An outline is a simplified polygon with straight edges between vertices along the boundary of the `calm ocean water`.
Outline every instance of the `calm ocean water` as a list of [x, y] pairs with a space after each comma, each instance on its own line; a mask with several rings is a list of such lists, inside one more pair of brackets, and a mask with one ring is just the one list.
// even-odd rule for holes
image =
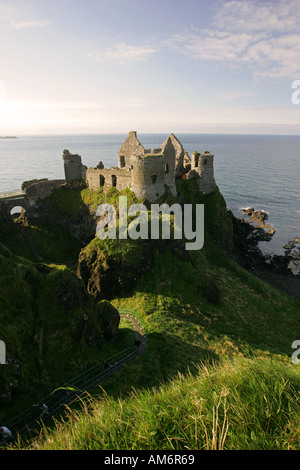
[[[240, 208], [251, 207], [267, 211], [269, 218], [267, 222], [277, 230], [271, 242], [260, 244], [264, 252], [284, 254], [282, 247], [289, 241], [300, 236], [300, 194], [299, 190], [300, 170], [300, 136], [227, 135], [201, 134], [175, 134], [190, 155], [196, 150], [200, 152], [210, 150], [215, 156], [215, 179], [229, 207], [237, 217], [242, 216]], [[64, 177], [62, 154], [64, 149], [80, 154], [84, 165], [94, 167], [102, 160], [106, 168], [117, 165], [117, 152], [128, 134], [109, 134], [106, 135], [70, 136], [20, 137], [16, 139], [0, 139], [0, 192], [19, 189], [23, 181], [38, 178], [59, 179]], [[138, 138], [145, 148], [155, 148], [160, 146], [166, 138], [167, 134], [138, 134]]]

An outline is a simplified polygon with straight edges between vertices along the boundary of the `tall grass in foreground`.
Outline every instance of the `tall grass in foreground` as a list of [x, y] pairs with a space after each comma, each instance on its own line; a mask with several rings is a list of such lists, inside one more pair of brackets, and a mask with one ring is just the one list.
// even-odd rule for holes
[[154, 389], [138, 392], [134, 390], [128, 398], [116, 400], [104, 395], [99, 399], [90, 397], [82, 402], [82, 411], [71, 411], [67, 421], [57, 422], [55, 430], [45, 430], [29, 448], [44, 450], [58, 449], [157, 450], [214, 450], [228, 449], [271, 450], [300, 449], [300, 405], [299, 401], [300, 379], [300, 369], [295, 366], [286, 365], [270, 360], [238, 358], [233, 361], [213, 366], [200, 368], [197, 375], [184, 377], [180, 375], [173, 381]]

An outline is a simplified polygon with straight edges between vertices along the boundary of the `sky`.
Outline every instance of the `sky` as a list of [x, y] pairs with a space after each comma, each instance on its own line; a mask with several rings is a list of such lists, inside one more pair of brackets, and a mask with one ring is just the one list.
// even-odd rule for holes
[[92, 134], [136, 132], [189, 133], [300, 134], [300, 100], [293, 99], [298, 88], [300, 98], [300, 0], [43, 0], [0, 0], [0, 135]]

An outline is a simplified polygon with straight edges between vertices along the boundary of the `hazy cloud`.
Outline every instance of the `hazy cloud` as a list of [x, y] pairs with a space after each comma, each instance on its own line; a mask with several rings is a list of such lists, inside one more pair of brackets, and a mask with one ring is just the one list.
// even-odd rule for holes
[[125, 64], [147, 60], [156, 50], [148, 45], [137, 46], [131, 45], [122, 42], [115, 44], [113, 48], [101, 52], [93, 53], [89, 53], [88, 56], [91, 60], [100, 61], [109, 60], [118, 62], [124, 65]]
[[14, 29], [23, 29], [35, 27], [42, 27], [48, 24], [49, 24], [49, 22], [45, 20], [41, 21], [30, 21], [10, 22], [10, 26]]
[[42, 27], [50, 23], [46, 20], [38, 20], [30, 18], [30, 12], [25, 9], [21, 7], [13, 7], [5, 3], [0, 3], [0, 21], [4, 24], [9, 28], [18, 30], [22, 29], [26, 29], [38, 27]]
[[211, 29], [201, 30], [194, 29], [184, 34], [174, 35], [168, 39], [167, 44], [173, 50], [189, 56], [195, 59], [213, 61], [235, 67], [249, 65], [255, 78], [295, 78], [300, 72], [300, 2], [296, 0], [267, 1], [251, 0], [222, 1], [221, 7], [215, 15]]

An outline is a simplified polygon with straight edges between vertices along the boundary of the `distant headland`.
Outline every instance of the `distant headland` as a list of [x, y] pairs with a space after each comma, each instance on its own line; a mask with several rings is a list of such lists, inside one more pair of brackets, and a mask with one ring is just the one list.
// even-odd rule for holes
[[0, 139], [17, 139], [17, 137], [15, 136], [0, 136]]

